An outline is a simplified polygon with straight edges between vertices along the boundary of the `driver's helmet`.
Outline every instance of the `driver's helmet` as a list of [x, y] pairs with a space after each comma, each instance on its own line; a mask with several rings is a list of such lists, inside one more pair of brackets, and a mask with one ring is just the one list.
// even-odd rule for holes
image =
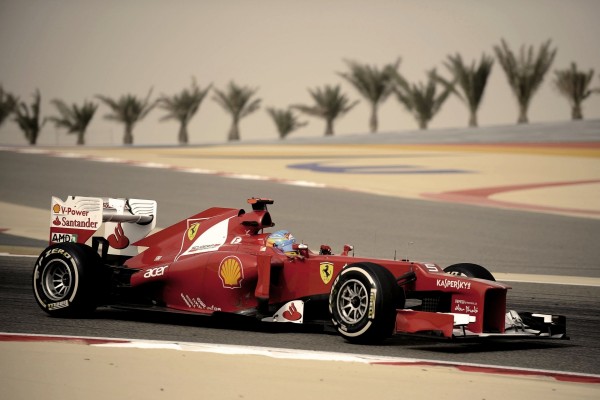
[[269, 235], [266, 241], [267, 242], [267, 246], [276, 248], [280, 250], [289, 255], [293, 255], [297, 253], [296, 252], [293, 247], [295, 243], [295, 239], [293, 235], [289, 231], [283, 230], [279, 230]]

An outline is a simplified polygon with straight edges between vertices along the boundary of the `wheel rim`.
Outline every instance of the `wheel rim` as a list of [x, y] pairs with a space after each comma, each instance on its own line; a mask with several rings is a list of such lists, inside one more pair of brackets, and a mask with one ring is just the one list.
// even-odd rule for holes
[[54, 260], [45, 267], [42, 274], [42, 288], [46, 296], [53, 301], [59, 301], [64, 299], [69, 292], [72, 284], [72, 274], [67, 264], [61, 260]]
[[369, 301], [367, 288], [365, 286], [360, 280], [353, 279], [344, 283], [340, 289], [337, 304], [341, 319], [348, 324], [355, 324], [361, 321], [367, 313]]

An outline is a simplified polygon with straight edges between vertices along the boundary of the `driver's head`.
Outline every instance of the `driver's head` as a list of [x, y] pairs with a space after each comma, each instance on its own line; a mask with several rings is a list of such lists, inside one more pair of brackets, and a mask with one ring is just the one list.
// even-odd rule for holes
[[276, 248], [280, 250], [289, 255], [297, 254], [293, 247], [295, 243], [295, 239], [292, 234], [288, 231], [284, 230], [279, 230], [269, 235], [267, 239], [267, 246]]

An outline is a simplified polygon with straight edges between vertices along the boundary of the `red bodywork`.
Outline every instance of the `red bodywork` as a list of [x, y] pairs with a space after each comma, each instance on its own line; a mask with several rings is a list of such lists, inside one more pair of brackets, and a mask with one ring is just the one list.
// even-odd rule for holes
[[243, 210], [227, 208], [211, 208], [138, 241], [133, 245], [148, 247], [145, 251], [125, 261], [124, 267], [135, 270], [130, 279], [130, 287], [150, 291], [165, 307], [182, 311], [206, 314], [221, 312], [253, 315], [261, 304], [279, 306], [293, 300], [321, 299], [329, 295], [333, 282], [344, 266], [359, 262], [371, 262], [383, 266], [397, 278], [408, 276], [412, 277], [401, 283], [407, 299], [419, 299], [418, 310], [398, 309], [396, 319], [396, 332], [415, 333], [425, 331], [435, 331], [451, 338], [456, 327], [454, 313], [475, 317], [462, 327], [475, 334], [490, 332], [500, 334], [504, 333], [507, 286], [496, 282], [455, 276], [446, 273], [435, 264], [417, 262], [359, 258], [348, 255], [317, 254], [305, 248], [298, 248], [299, 255], [291, 257], [272, 247], [267, 246], [265, 229], [273, 226], [270, 214], [260, 200], [254, 199], [253, 211], [247, 213]]

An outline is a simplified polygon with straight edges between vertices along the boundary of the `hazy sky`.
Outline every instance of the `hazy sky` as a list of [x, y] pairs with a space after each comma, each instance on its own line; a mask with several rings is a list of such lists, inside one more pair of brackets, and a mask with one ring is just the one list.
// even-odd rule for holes
[[[400, 72], [412, 81], [425, 80], [425, 71], [434, 67], [449, 76], [442, 63], [449, 54], [458, 52], [469, 62], [485, 53], [492, 55], [494, 46], [504, 37], [515, 51], [523, 44], [538, 46], [549, 38], [559, 50], [551, 71], [531, 104], [529, 118], [532, 123], [569, 120], [570, 111], [567, 101], [559, 96], [551, 83], [555, 69], [565, 69], [575, 60], [581, 70], [596, 69], [593, 86], [600, 87], [600, 23], [600, 0], [373, 0], [369, 1], [347, 0], [214, 0], [0, 0], [0, 82], [4, 88], [29, 101], [34, 90], [39, 87], [43, 97], [42, 111], [45, 116], [56, 112], [49, 102], [53, 98], [79, 103], [100, 94], [116, 97], [128, 92], [143, 97], [153, 87], [153, 97], [163, 94], [173, 94], [190, 85], [193, 76], [202, 88], [211, 83], [221, 90], [230, 80], [259, 89], [258, 96], [263, 100], [261, 109], [240, 122], [242, 140], [269, 138], [277, 141], [277, 133], [265, 107], [284, 108], [291, 104], [312, 104], [307, 89], [339, 83], [352, 101], [361, 99], [356, 91], [336, 73], [345, 71], [344, 58], [381, 66], [402, 57]], [[480, 126], [513, 124], [517, 117], [517, 108], [500, 65], [495, 63], [479, 114]], [[225, 142], [230, 124], [229, 117], [209, 94], [189, 126], [191, 143]], [[174, 121], [159, 122], [165, 111], [154, 109], [134, 130], [135, 144], [176, 144], [178, 124]], [[86, 136], [88, 144], [121, 144], [122, 125], [103, 119], [108, 110], [101, 104]], [[416, 129], [415, 119], [405, 111], [395, 97], [390, 97], [379, 112], [380, 132]], [[468, 109], [457, 99], [452, 97], [430, 124], [430, 129], [467, 126]], [[368, 132], [369, 106], [362, 100], [351, 112], [335, 122], [336, 135]], [[75, 144], [75, 137], [46, 124], [40, 135], [39, 144]], [[7, 120], [0, 129], [0, 143], [26, 144], [24, 137], [14, 122]], [[303, 115], [309, 125], [291, 134], [297, 136], [322, 136], [324, 121]], [[600, 119], [600, 94], [584, 102], [585, 119]]]

